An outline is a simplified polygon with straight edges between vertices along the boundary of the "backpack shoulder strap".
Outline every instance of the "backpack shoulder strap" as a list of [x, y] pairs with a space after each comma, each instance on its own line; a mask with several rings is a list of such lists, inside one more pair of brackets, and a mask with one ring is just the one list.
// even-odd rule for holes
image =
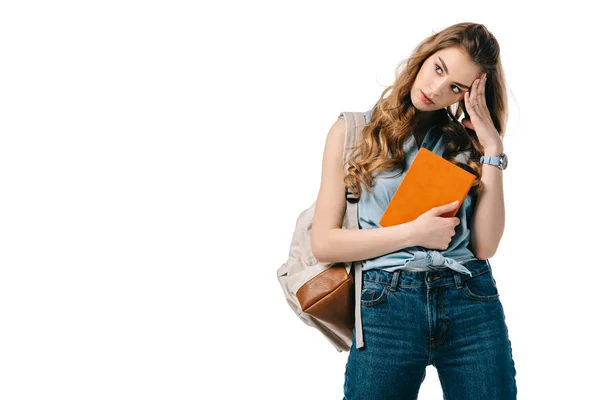
[[[366, 125], [366, 118], [363, 112], [343, 112], [339, 115], [343, 115], [346, 122], [346, 128], [344, 146], [343, 159], [345, 172], [347, 175], [349, 166], [348, 163], [352, 150], [357, 143], [362, 134], [363, 129]], [[358, 198], [346, 188], [346, 199], [350, 202], [357, 202]]]
[[[352, 150], [362, 135], [362, 131], [366, 125], [366, 118], [363, 112], [342, 112], [346, 123], [346, 132], [344, 146], [343, 160], [346, 174], [348, 171], [348, 161]], [[362, 287], [362, 261], [344, 263], [349, 274], [353, 265], [354, 267], [355, 301], [355, 319], [356, 347], [361, 349], [364, 345], [362, 327], [361, 308], [360, 302]], [[347, 206], [343, 224], [345, 228], [349, 228], [358, 229], [358, 201], [357, 197], [346, 189]]]
[[351, 151], [356, 144], [359, 137], [361, 136], [363, 128], [366, 126], [366, 122], [364, 113], [360, 112], [342, 112], [342, 113], [346, 122], [346, 134], [344, 144], [344, 154], [343, 156], [346, 173], [348, 170], [348, 162]]

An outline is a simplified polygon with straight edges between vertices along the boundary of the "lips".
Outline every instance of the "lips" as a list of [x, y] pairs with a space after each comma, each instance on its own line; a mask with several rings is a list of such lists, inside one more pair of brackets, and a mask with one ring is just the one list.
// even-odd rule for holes
[[430, 99], [421, 91], [420, 90], [420, 94], [423, 101], [427, 104], [434, 104], [434, 102]]

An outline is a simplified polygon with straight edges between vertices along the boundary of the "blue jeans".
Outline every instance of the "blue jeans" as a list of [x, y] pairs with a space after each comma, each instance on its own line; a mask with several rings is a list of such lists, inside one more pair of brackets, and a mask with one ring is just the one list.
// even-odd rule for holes
[[516, 399], [516, 372], [503, 308], [489, 262], [485, 260], [473, 260], [463, 264], [474, 275], [470, 277], [448, 269], [433, 271], [403, 271], [387, 272], [379, 269], [363, 271], [363, 284], [361, 296], [361, 306], [363, 325], [364, 347], [358, 350], [354, 340], [349, 353], [345, 373], [344, 400], [357, 400], [416, 399], [428, 365], [432, 365], [436, 368], [444, 395], [444, 400], [493, 400]]

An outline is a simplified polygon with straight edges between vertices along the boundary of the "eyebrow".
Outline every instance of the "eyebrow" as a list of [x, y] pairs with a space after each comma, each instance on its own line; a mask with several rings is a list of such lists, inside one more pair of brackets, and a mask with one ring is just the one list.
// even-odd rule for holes
[[[471, 87], [468, 86], [455, 81], [454, 84], [465, 89], [471, 90]], [[443, 67], [444, 71], [448, 74], [448, 70], [446, 65], [442, 58], [438, 56], [439, 59]]]

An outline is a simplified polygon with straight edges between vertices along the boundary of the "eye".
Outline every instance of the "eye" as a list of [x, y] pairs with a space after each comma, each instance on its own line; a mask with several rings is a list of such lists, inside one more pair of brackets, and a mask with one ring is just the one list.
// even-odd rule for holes
[[[460, 88], [459, 87], [455, 85], [451, 85], [455, 94], [460, 94], [462, 92]], [[438, 68], [441, 72], [442, 71], [441, 67], [439, 65], [435, 64], [434, 64], [437, 72]], [[458, 90], [456, 91], [454, 91], [454, 88]]]

